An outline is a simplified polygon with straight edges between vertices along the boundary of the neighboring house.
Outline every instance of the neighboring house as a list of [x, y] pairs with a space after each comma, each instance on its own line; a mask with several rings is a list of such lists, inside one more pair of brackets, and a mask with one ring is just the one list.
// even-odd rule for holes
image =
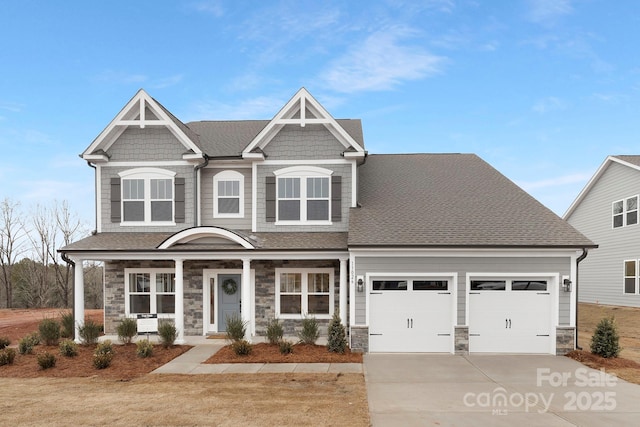
[[639, 280], [640, 270], [640, 228], [638, 210], [640, 187], [640, 155], [608, 156], [563, 216], [568, 222], [598, 244], [598, 249], [590, 252], [588, 257], [580, 265], [580, 278], [579, 301], [584, 302], [623, 306], [640, 307], [640, 285]]
[[[294, 335], [305, 316], [315, 316], [324, 329], [335, 312], [347, 326], [351, 348], [371, 352], [452, 352], [564, 353], [574, 348], [576, 295], [562, 284], [576, 281], [578, 257], [594, 244], [478, 157], [470, 154], [367, 155], [360, 120], [336, 120], [303, 88], [270, 120], [182, 122], [141, 89], [81, 155], [96, 170], [96, 234], [60, 249], [77, 265], [88, 259], [105, 262], [105, 331], [112, 334], [119, 319], [148, 312], [175, 321], [181, 342], [185, 335], [205, 335], [225, 331], [226, 314], [239, 313], [248, 324], [247, 339], [265, 335], [267, 323], [274, 317], [282, 319], [287, 334]], [[84, 319], [82, 269], [75, 269], [76, 319]]]

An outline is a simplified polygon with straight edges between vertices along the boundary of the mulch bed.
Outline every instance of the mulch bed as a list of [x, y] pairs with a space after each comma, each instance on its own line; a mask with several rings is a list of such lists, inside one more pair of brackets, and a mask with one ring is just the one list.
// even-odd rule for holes
[[348, 349], [342, 354], [329, 352], [326, 346], [303, 344], [297, 344], [293, 346], [293, 352], [289, 354], [281, 354], [279, 350], [279, 346], [266, 343], [253, 344], [251, 355], [239, 356], [234, 353], [230, 345], [224, 347], [204, 362], [209, 364], [224, 363], [362, 363], [363, 353], [353, 353]]
[[[66, 357], [61, 355], [57, 346], [49, 346], [39, 345], [34, 348], [34, 353], [23, 355], [17, 354], [13, 364], [0, 366], [0, 377], [34, 378], [39, 377], [58, 377], [62, 378], [75, 377], [95, 377], [118, 380], [129, 380], [143, 376], [189, 350], [192, 346], [178, 345], [166, 349], [158, 345], [154, 346], [153, 355], [148, 358], [141, 358], [136, 355], [136, 344], [122, 345], [114, 345], [114, 355], [111, 365], [104, 369], [96, 369], [93, 365], [93, 357], [95, 346], [78, 346], [78, 355], [74, 357]], [[55, 367], [45, 370], [40, 369], [37, 360], [37, 355], [46, 352], [54, 354], [57, 360]]]
[[595, 369], [605, 368], [606, 370], [613, 369], [627, 368], [640, 369], [640, 363], [628, 359], [620, 358], [604, 358], [587, 351], [581, 350], [575, 350], [566, 354], [566, 356], [584, 364], [585, 365]]

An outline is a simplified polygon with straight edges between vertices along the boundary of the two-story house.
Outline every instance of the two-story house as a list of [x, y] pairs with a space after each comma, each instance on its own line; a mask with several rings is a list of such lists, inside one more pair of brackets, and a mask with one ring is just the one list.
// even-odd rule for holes
[[617, 155], [608, 156], [566, 212], [564, 218], [587, 237], [598, 243], [598, 249], [590, 252], [589, 257], [581, 264], [579, 301], [584, 302], [623, 306], [640, 307], [640, 230], [638, 208], [640, 189], [640, 155]]
[[[561, 353], [574, 348], [576, 300], [570, 282], [575, 283], [578, 258], [594, 244], [474, 154], [445, 154], [369, 155], [365, 148], [360, 120], [336, 120], [303, 88], [270, 120], [182, 122], [141, 89], [80, 156], [95, 168], [97, 225], [95, 234], [61, 249], [78, 267], [85, 259], [105, 262], [105, 331], [112, 334], [120, 318], [148, 313], [175, 321], [181, 342], [185, 335], [206, 335], [225, 331], [225, 316], [237, 312], [248, 324], [247, 339], [263, 336], [270, 318], [282, 319], [287, 334], [293, 335], [305, 316], [313, 316], [324, 326], [336, 311], [347, 327], [351, 348], [375, 352], [468, 352]], [[84, 317], [82, 269], [75, 268], [75, 307], [78, 326]]]

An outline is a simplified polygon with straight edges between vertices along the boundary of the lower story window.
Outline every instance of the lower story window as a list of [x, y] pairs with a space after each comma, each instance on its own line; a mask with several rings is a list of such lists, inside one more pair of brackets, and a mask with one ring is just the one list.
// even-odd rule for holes
[[308, 270], [286, 269], [276, 269], [276, 309], [277, 315], [287, 318], [298, 318], [309, 315], [321, 318], [327, 318], [333, 315], [334, 287], [334, 274], [333, 269], [318, 269]]
[[624, 294], [638, 294], [638, 275], [637, 260], [625, 260], [624, 263]]
[[147, 313], [156, 314], [175, 314], [175, 272], [171, 269], [125, 269], [126, 306], [127, 314], [143, 314]]

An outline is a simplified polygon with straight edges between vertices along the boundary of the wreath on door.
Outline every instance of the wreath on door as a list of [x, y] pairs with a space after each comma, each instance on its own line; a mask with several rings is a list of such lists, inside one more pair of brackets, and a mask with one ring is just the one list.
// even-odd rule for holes
[[227, 278], [229, 279], [224, 280], [222, 284], [222, 288], [226, 295], [232, 295], [236, 293], [237, 289], [237, 284], [235, 280], [231, 278]]

